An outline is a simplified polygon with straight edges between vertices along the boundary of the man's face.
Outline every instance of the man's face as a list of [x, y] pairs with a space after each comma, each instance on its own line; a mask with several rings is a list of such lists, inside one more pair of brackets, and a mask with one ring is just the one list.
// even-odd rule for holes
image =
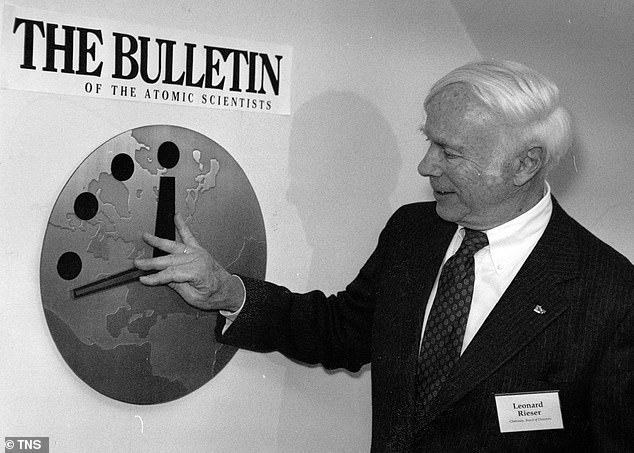
[[429, 177], [437, 204], [437, 212], [441, 218], [474, 229], [489, 229], [518, 216], [518, 206], [521, 201], [521, 194], [513, 183], [513, 158], [516, 151], [505, 146], [504, 140], [505, 126], [490, 113], [471, 93], [465, 85], [455, 84], [449, 86], [432, 98], [427, 107], [427, 118], [423, 130], [430, 143], [429, 149], [418, 168], [420, 174]]

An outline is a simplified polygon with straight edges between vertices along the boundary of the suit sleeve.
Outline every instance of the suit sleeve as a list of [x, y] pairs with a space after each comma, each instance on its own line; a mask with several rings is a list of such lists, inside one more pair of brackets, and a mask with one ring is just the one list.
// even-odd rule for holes
[[629, 300], [625, 300], [629, 307], [628, 312], [618, 326], [611, 342], [597, 369], [597, 376], [592, 394], [591, 419], [591, 425], [594, 432], [593, 438], [596, 444], [594, 451], [601, 452], [634, 452], [634, 289], [629, 294]]
[[291, 358], [310, 364], [319, 363], [328, 369], [341, 368], [356, 371], [371, 360], [372, 323], [376, 299], [375, 294], [376, 282], [380, 275], [384, 251], [390, 248], [391, 224], [395, 223], [393, 217], [381, 234], [377, 248], [351, 284], [343, 291], [328, 297], [320, 291], [299, 294], [271, 283], [242, 277], [245, 284], [247, 297], [244, 307], [237, 318], [226, 331], [222, 334], [223, 320], [219, 320], [216, 330], [218, 341], [246, 349], [261, 352], [278, 351]]

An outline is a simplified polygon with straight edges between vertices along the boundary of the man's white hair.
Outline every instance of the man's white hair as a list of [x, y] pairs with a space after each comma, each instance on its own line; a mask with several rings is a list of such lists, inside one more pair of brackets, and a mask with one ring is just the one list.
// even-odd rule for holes
[[546, 154], [545, 168], [551, 170], [568, 151], [572, 145], [572, 121], [569, 113], [560, 103], [559, 89], [553, 82], [538, 72], [519, 63], [508, 61], [485, 60], [467, 64], [453, 70], [434, 84], [424, 102], [425, 110], [432, 97], [451, 84], [460, 83], [467, 85], [476, 97], [480, 100], [494, 113], [501, 116], [508, 123], [519, 128], [520, 139], [535, 139], [545, 148]]

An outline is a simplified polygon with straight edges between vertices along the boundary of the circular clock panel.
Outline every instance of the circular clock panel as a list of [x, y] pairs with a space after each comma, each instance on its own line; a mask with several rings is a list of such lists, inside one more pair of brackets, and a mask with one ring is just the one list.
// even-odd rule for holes
[[224, 367], [235, 353], [235, 348], [217, 343], [214, 334], [219, 313], [196, 309], [186, 304], [178, 294], [167, 287], [147, 287], [138, 282], [139, 272], [133, 267], [135, 257], [157, 256], [161, 253], [142, 242], [141, 234], [146, 231], [165, 238], [177, 239], [173, 221], [174, 212], [180, 213], [199, 242], [230, 272], [256, 278], [264, 278], [266, 263], [266, 237], [261, 211], [255, 194], [245, 174], [229, 153], [214, 141], [196, 132], [176, 126], [154, 125], [130, 130], [112, 138], [92, 152], [75, 171], [60, 193], [48, 222], [41, 255], [40, 281], [43, 306], [50, 332], [61, 355], [77, 376], [98, 392], [117, 400], [138, 404], [162, 403], [182, 397], [206, 383]]

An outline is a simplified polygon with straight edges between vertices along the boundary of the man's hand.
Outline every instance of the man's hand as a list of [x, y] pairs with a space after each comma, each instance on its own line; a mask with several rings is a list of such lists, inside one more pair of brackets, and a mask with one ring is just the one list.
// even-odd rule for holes
[[244, 297], [244, 291], [243, 286], [239, 278], [230, 274], [203, 248], [199, 244], [179, 214], [175, 218], [175, 225], [183, 243], [160, 238], [147, 233], [143, 233], [143, 238], [146, 243], [170, 254], [160, 257], [134, 260], [135, 266], [142, 270], [153, 270], [157, 273], [141, 277], [140, 282], [148, 286], [167, 285], [179, 293], [188, 304], [201, 309], [215, 309], [226, 310], [234, 312], [240, 308]]

